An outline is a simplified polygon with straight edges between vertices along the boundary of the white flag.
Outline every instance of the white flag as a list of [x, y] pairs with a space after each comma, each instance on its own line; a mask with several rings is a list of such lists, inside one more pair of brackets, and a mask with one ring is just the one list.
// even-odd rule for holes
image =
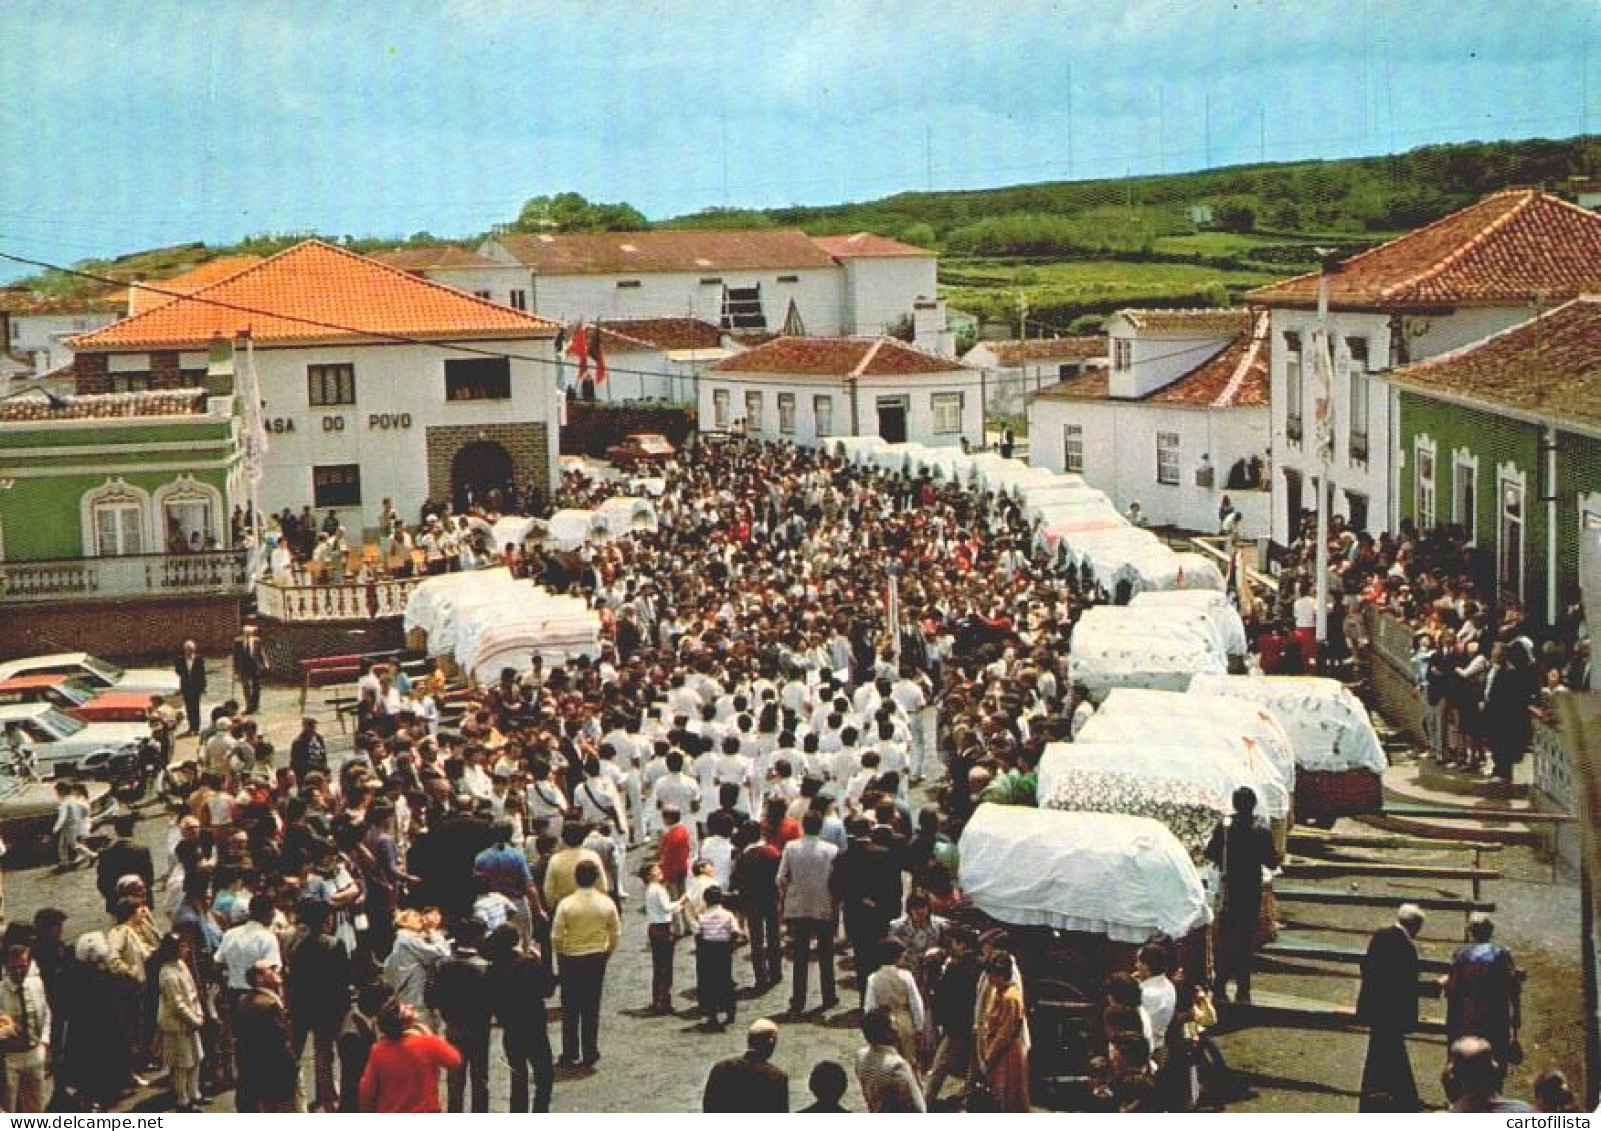
[[1319, 457], [1325, 464], [1332, 461], [1334, 445], [1333, 426], [1333, 368], [1328, 336], [1323, 329], [1313, 331], [1314, 367], [1314, 444]]
[[261, 397], [259, 381], [254, 361], [253, 339], [247, 338], [243, 366], [237, 366], [236, 389], [242, 399], [243, 423], [241, 448], [244, 469], [248, 482], [253, 486], [259, 485], [264, 475], [264, 458], [268, 451], [268, 435]]

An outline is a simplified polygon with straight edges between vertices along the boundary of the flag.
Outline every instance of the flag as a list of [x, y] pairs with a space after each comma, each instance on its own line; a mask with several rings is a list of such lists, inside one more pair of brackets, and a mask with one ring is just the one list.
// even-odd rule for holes
[[554, 342], [554, 348], [557, 390], [559, 395], [565, 396], [573, 384], [564, 360], [567, 351], [568, 337], [567, 329], [564, 325], [559, 330]]
[[269, 444], [258, 376], [254, 362], [253, 340], [247, 330], [239, 336], [244, 338], [245, 349], [242, 365], [238, 367], [238, 393], [242, 402], [243, 422], [241, 450], [243, 466], [248, 481], [253, 487], [259, 485], [264, 475], [264, 458], [268, 451]]
[[580, 380], [587, 378], [589, 369], [589, 345], [585, 326], [580, 322], [575, 329], [567, 346], [567, 354], [578, 359], [579, 371], [578, 376]]
[[1321, 328], [1313, 332], [1314, 367], [1314, 442], [1319, 458], [1326, 464], [1332, 460], [1334, 440], [1333, 433], [1333, 375], [1329, 339], [1326, 331]]
[[595, 370], [595, 381], [597, 385], [605, 382], [607, 375], [607, 367], [603, 352], [601, 327], [597, 323], [593, 328], [588, 344], [590, 357], [593, 361]]

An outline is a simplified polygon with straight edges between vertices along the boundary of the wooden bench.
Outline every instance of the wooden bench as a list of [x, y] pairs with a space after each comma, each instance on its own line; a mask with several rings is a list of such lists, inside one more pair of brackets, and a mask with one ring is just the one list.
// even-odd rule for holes
[[362, 657], [354, 654], [302, 659], [298, 661], [302, 684], [299, 705], [300, 714], [304, 715], [309, 692], [312, 687], [325, 687], [355, 682], [362, 673]]
[[[1303, 961], [1328, 962], [1359, 966], [1365, 957], [1365, 948], [1348, 947], [1286, 940], [1281, 936], [1280, 940], [1261, 947], [1257, 953], [1264, 958], [1290, 962]], [[1451, 964], [1449, 960], [1419, 956], [1419, 971], [1426, 974], [1442, 974], [1448, 972]]]

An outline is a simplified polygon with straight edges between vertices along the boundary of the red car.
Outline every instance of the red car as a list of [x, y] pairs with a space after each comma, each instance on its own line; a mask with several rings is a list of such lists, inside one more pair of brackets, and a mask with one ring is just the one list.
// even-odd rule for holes
[[0, 682], [0, 706], [15, 704], [45, 703], [86, 722], [143, 722], [147, 717], [152, 695], [144, 692], [108, 691], [98, 692], [75, 677], [62, 674], [39, 674], [14, 677]]
[[659, 465], [667, 462], [676, 456], [676, 448], [664, 435], [652, 433], [630, 434], [623, 442], [610, 447], [607, 451], [607, 458], [616, 468], [623, 469]]

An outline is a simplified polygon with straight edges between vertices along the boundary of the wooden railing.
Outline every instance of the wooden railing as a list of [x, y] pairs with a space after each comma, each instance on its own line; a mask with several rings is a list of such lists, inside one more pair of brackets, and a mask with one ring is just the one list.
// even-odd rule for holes
[[243, 594], [247, 590], [244, 554], [230, 551], [211, 553], [44, 560], [0, 564], [0, 604], [46, 603], [151, 597]]
[[276, 620], [295, 623], [377, 619], [402, 616], [407, 599], [421, 578], [404, 578], [345, 582], [336, 584], [282, 584], [267, 581], [259, 582], [254, 589], [259, 615]]

